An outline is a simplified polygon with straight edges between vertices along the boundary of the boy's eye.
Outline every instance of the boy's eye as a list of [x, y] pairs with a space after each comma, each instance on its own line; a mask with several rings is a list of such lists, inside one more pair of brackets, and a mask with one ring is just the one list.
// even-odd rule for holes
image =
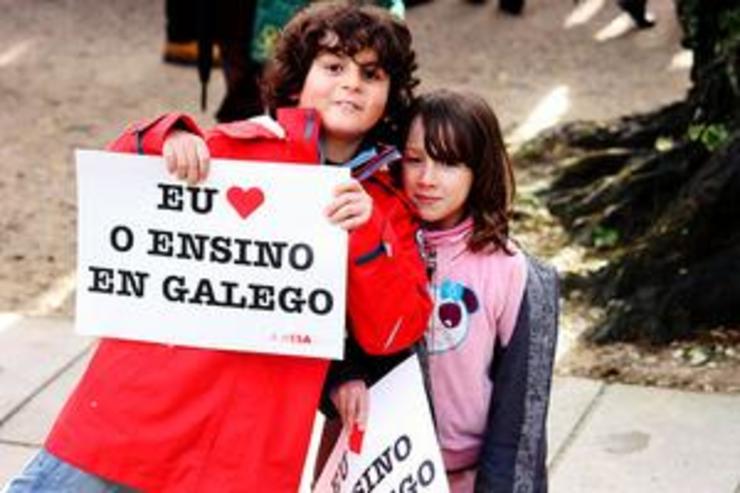
[[362, 68], [363, 77], [367, 80], [377, 81], [382, 80], [386, 77], [385, 71], [381, 68], [376, 66]]
[[325, 70], [331, 74], [338, 74], [342, 72], [343, 67], [341, 63], [335, 63], [328, 63], [324, 65]]
[[415, 165], [422, 163], [422, 159], [416, 156], [409, 156], [407, 155], [403, 157], [403, 164], [412, 166]]

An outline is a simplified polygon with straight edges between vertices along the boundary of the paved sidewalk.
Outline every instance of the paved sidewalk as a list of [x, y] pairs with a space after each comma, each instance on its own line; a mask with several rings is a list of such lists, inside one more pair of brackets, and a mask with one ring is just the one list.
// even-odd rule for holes
[[[560, 378], [555, 380], [550, 417], [550, 463], [551, 491], [555, 493], [662, 493], [740, 493], [740, 395], [701, 394], [623, 385], [607, 385], [598, 381], [576, 378]], [[17, 319], [0, 316], [0, 478], [0, 485], [17, 472], [38, 448], [67, 395], [86, 365], [93, 341], [73, 334], [71, 321], [59, 319]]]

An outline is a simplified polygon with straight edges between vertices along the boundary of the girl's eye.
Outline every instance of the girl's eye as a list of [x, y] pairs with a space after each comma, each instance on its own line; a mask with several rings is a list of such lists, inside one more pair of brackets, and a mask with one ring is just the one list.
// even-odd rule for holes
[[404, 156], [403, 159], [403, 164], [406, 165], [411, 165], [411, 166], [420, 164], [422, 161], [419, 157], [413, 156]]

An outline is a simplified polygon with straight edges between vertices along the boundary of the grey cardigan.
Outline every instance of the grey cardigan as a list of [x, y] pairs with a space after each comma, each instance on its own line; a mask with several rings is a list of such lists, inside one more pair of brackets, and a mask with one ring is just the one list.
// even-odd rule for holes
[[559, 307], [558, 278], [554, 269], [528, 256], [527, 260], [528, 274], [524, 295], [512, 338], [505, 348], [496, 345], [491, 373], [495, 394], [489, 412], [487, 429], [478, 469], [475, 492], [547, 493], [547, 433], [546, 424], [557, 336]]

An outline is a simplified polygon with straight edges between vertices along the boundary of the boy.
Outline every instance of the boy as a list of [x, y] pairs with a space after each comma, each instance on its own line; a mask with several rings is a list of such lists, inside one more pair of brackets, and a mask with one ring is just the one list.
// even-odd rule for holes
[[[10, 486], [10, 492], [35, 488], [77, 491], [115, 491], [133, 488], [149, 491], [207, 491], [296, 492], [312, 425], [329, 360], [210, 350], [103, 339], [83, 378], [59, 417], [42, 451]], [[201, 131], [185, 115], [167, 115], [147, 124], [133, 127], [111, 146], [115, 151], [164, 154], [170, 172], [193, 183], [206, 178], [209, 156], [280, 161], [342, 163], [358, 154], [374, 156], [363, 170], [367, 174], [392, 153], [373, 153], [373, 144], [390, 135], [410, 102], [415, 64], [408, 28], [388, 13], [376, 8], [320, 3], [297, 15], [286, 27], [266, 81], [269, 107], [299, 106], [276, 111], [282, 129], [247, 121], [218, 126], [203, 141]], [[361, 184], [355, 180], [337, 188], [335, 200], [327, 207], [328, 218], [349, 231], [348, 318], [351, 335], [371, 354], [388, 354], [413, 344], [423, 333], [430, 308], [423, 266], [416, 250], [414, 222], [409, 208], [384, 172], [377, 172]]]

